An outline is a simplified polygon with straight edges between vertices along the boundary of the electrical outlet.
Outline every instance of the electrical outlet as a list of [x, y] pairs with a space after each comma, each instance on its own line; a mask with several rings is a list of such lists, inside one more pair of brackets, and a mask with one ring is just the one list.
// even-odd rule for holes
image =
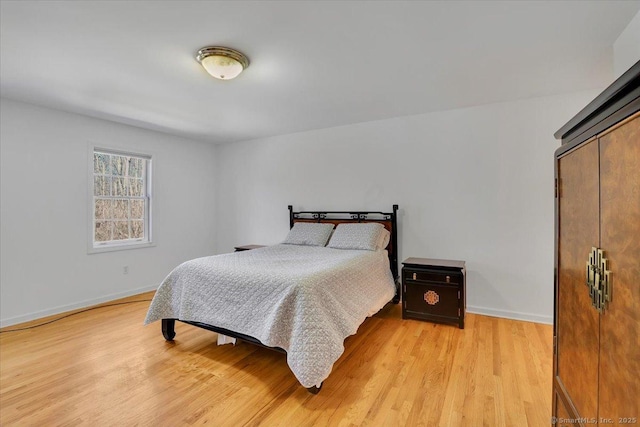
[[124, 275], [128, 274], [129, 270], [129, 266], [127, 265], [126, 264], [123, 268], [123, 274], [126, 274]]

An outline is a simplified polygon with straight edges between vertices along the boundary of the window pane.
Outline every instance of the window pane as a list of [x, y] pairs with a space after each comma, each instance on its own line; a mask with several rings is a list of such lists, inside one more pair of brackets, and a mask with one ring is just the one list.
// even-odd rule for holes
[[143, 181], [142, 179], [132, 178], [128, 178], [129, 188], [129, 194], [132, 196], [144, 196], [143, 189]]
[[131, 214], [130, 218], [133, 219], [143, 219], [144, 217], [144, 211], [145, 201], [143, 200], [131, 200], [130, 203], [131, 210]]
[[94, 174], [110, 174], [110, 155], [102, 153], [94, 153]]
[[112, 171], [111, 171], [113, 175], [121, 176], [125, 176], [128, 168], [126, 167], [128, 166], [127, 157], [114, 155], [111, 158], [111, 165]]
[[113, 202], [113, 218], [118, 219], [129, 219], [129, 200], [125, 199], [114, 199]]
[[128, 221], [114, 221], [114, 231], [113, 240], [124, 240], [129, 238], [129, 228]]
[[144, 222], [142, 221], [131, 221], [131, 238], [143, 238], [144, 236]]
[[110, 191], [111, 183], [111, 177], [94, 176], [94, 196], [107, 196], [111, 195]]
[[105, 199], [96, 199], [95, 202], [95, 219], [112, 219], [112, 205], [111, 200]]
[[112, 195], [115, 196], [126, 196], [128, 195], [128, 191], [127, 178], [113, 177], [112, 180]]
[[113, 223], [109, 221], [96, 221], [94, 231], [94, 239], [98, 242], [102, 242], [111, 240], [111, 234]]
[[143, 170], [144, 160], [140, 158], [135, 158], [131, 157], [130, 159], [129, 157], [129, 171], [128, 175], [134, 177], [140, 177], [140, 179], [143, 175]]

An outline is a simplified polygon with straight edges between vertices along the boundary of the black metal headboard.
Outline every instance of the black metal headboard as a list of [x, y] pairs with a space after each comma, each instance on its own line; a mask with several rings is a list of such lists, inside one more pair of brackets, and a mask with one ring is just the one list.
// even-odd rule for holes
[[290, 221], [290, 229], [297, 222], [308, 222], [331, 223], [335, 224], [346, 223], [376, 222], [382, 224], [391, 234], [390, 242], [387, 248], [390, 264], [390, 268], [393, 275], [394, 281], [398, 282], [399, 278], [398, 269], [397, 217], [398, 204], [394, 204], [391, 212], [363, 211], [302, 211], [294, 212], [292, 205], [288, 205]]

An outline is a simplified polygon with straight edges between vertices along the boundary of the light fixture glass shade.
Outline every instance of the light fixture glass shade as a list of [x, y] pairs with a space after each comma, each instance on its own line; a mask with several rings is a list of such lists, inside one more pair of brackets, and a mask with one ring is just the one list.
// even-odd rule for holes
[[232, 79], [238, 76], [243, 70], [242, 64], [234, 59], [222, 56], [208, 56], [202, 60], [201, 64], [209, 74], [216, 78], [224, 80]]
[[197, 59], [209, 74], [218, 79], [227, 80], [237, 77], [244, 69], [248, 67], [249, 63], [248, 59], [241, 53], [233, 49], [222, 47], [206, 47], [201, 49], [198, 53]]

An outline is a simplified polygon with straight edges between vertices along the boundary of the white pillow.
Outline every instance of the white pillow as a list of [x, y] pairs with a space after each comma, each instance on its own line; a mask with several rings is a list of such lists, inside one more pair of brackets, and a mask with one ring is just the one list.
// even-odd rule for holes
[[383, 229], [381, 230], [379, 239], [377, 247], [378, 250], [385, 250], [388, 245], [390, 241], [390, 234], [391, 234], [383, 225]]
[[331, 248], [344, 249], [352, 249], [369, 250], [373, 251], [377, 250], [381, 240], [380, 236], [385, 227], [378, 223], [342, 223], [337, 226], [327, 246]]
[[334, 225], [330, 223], [318, 223], [296, 222], [283, 242], [285, 244], [317, 246], [325, 246], [329, 238], [334, 227]]

